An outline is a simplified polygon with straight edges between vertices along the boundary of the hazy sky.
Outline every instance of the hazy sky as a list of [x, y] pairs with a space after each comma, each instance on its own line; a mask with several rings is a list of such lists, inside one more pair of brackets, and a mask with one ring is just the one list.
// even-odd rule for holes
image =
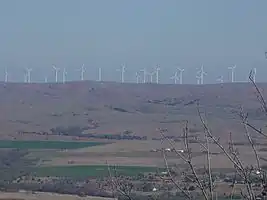
[[161, 81], [170, 82], [169, 77], [174, 72], [177, 64], [186, 69], [184, 78], [186, 82], [195, 83], [195, 69], [203, 64], [208, 74], [205, 82], [213, 82], [219, 75], [223, 75], [227, 81], [229, 73], [227, 67], [233, 64], [237, 64], [237, 79], [241, 81], [246, 80], [249, 68], [257, 66], [258, 73], [257, 78], [262, 81], [267, 81], [266, 73], [267, 63], [263, 54], [267, 49], [267, 0], [131, 0], [13, 0], [0, 0], [0, 81], [4, 78], [4, 68], [8, 67], [10, 71], [10, 79], [19, 81], [23, 80], [22, 70], [26, 67], [33, 68], [32, 80], [41, 80], [46, 73], [50, 76], [49, 80], [54, 80], [51, 64], [56, 64], [59, 68], [67, 67], [69, 79], [78, 78], [79, 74], [74, 70], [84, 63], [87, 69], [86, 78], [91, 79], [97, 79], [97, 67], [103, 67], [103, 80], [119, 79], [119, 73], [114, 70], [122, 64], [126, 64], [128, 70], [125, 76], [126, 80], [135, 80], [134, 71], [146, 67], [150, 70], [158, 64], [161, 68]]

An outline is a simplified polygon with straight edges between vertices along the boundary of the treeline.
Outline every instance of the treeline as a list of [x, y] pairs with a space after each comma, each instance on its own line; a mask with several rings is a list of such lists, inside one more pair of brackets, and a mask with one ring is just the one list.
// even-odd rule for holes
[[51, 133], [45, 132], [39, 132], [19, 131], [16, 133], [21, 134], [28, 134], [47, 135], [51, 135], [72, 136], [82, 138], [89, 138], [100, 139], [119, 140], [147, 140], [147, 136], [139, 136], [130, 131], [124, 131], [123, 133], [111, 134], [102, 134], [88, 133], [84, 133], [82, 132], [88, 130], [88, 127], [71, 126], [67, 127], [60, 127], [62, 126], [53, 128], [50, 129]]
[[85, 137], [85, 136], [89, 138], [102, 139], [119, 140], [147, 140], [147, 136], [142, 136], [130, 135], [114, 134], [106, 134], [102, 135], [90, 134], [91, 133], [84, 135], [81, 136]]
[[52, 134], [56, 135], [73, 136], [84, 138], [104, 139], [117, 140], [147, 140], [147, 136], [138, 136], [133, 133], [129, 131], [126, 131], [122, 133], [114, 134], [99, 134], [89, 133], [83, 134], [82, 132], [86, 130], [88, 130], [88, 128], [87, 127], [69, 126], [71, 127], [58, 127], [50, 129]]

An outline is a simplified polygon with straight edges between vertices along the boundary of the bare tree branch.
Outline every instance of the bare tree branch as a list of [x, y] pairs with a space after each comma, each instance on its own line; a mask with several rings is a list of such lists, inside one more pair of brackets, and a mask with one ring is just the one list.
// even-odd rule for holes
[[215, 137], [214, 137], [209, 128], [205, 122], [201, 114], [199, 107], [199, 101], [197, 104], [197, 111], [200, 119], [205, 131], [206, 131], [207, 134], [213, 141], [223, 152], [234, 165], [241, 171], [243, 170], [243, 167], [238, 164], [230, 155], [226, 150]]
[[185, 146], [185, 150], [187, 154], [187, 158], [180, 152], [175, 148], [175, 146], [171, 140], [167, 137], [165, 135], [163, 131], [160, 131], [161, 134], [163, 138], [167, 140], [170, 145], [174, 150], [174, 151], [178, 157], [179, 157], [186, 163], [187, 163], [193, 175], [196, 180], [197, 185], [200, 189], [205, 200], [209, 200], [209, 198], [207, 194], [204, 186], [201, 182], [197, 174], [192, 162], [192, 158], [191, 151], [189, 147], [188, 138], [188, 131], [187, 122], [186, 124], [186, 128], [185, 126], [184, 131], [185, 141], [184, 139]]
[[259, 156], [253, 141], [251, 137], [250, 133], [248, 129], [247, 122], [248, 124], [248, 114], [245, 114], [243, 110], [243, 108], [241, 108], [241, 115], [240, 113], [241, 119], [245, 129], [246, 135], [251, 146], [253, 150], [255, 158], [256, 158], [257, 166], [258, 169], [256, 170], [259, 170], [261, 179], [263, 181], [261, 168], [260, 163], [260, 161]]
[[165, 153], [164, 149], [162, 149], [162, 152], [166, 168], [168, 175], [170, 178], [172, 182], [176, 187], [177, 188], [190, 200], [192, 200], [192, 197], [188, 191], [186, 191], [181, 187], [180, 186], [174, 179], [170, 171], [167, 159]]
[[115, 198], [115, 192], [116, 192], [127, 198], [129, 200], [133, 200], [131, 196], [131, 192], [133, 187], [132, 183], [128, 183], [123, 180], [122, 181], [118, 175], [116, 166], [114, 166], [113, 173], [114, 171], [114, 175], [113, 177], [112, 172], [109, 165], [107, 161], [106, 162], [108, 169], [109, 177], [111, 182], [112, 188], [113, 197]]
[[236, 171], [240, 171], [244, 179], [247, 189], [250, 199], [251, 200], [255, 200], [255, 197], [254, 192], [252, 188], [251, 182], [246, 171], [244, 167], [239, 159], [237, 159], [237, 156], [232, 157], [225, 149], [221, 144], [212, 134], [209, 128], [205, 122], [201, 114], [199, 107], [199, 102], [197, 102], [197, 108], [198, 114], [205, 131], [206, 131], [207, 134], [214, 142], [223, 152], [227, 157], [234, 165], [234, 167], [238, 170]]
[[250, 81], [253, 85], [256, 90], [257, 96], [258, 99], [265, 113], [267, 114], [267, 105], [265, 99], [263, 97], [262, 92], [261, 94], [260, 90], [255, 82], [253, 78], [253, 71], [251, 70], [249, 75], [249, 79]]

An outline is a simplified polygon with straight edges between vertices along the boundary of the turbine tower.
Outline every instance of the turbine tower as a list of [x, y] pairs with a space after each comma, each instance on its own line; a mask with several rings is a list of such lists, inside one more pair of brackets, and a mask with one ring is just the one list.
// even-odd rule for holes
[[198, 83], [203, 84], [204, 84], [204, 75], [208, 75], [207, 74], [204, 70], [204, 66], [202, 64], [201, 69], [196, 73], [198, 74], [197, 77], [199, 77], [199, 81], [201, 81]]
[[30, 68], [26, 68], [26, 82], [30, 83], [31, 81], [31, 73], [32, 69]]
[[255, 67], [253, 70], [253, 78], [254, 84], [256, 81], [256, 74], [257, 72]]
[[140, 72], [143, 72], [143, 83], [147, 83], [146, 82], [147, 71], [145, 67], [144, 69], [140, 70]]
[[67, 74], [66, 68], [63, 68], [62, 80], [63, 84], [66, 82], [66, 78]]
[[54, 65], [52, 66], [55, 71], [55, 80], [57, 84], [58, 81], [58, 73], [60, 69], [58, 68]]
[[8, 82], [8, 71], [6, 67], [5, 70], [5, 82]]
[[216, 80], [217, 82], [222, 83], [224, 82], [223, 77], [224, 76], [219, 76]]
[[156, 73], [154, 72], [150, 72], [152, 73], [147, 73], [150, 77], [150, 83], [153, 83], [153, 75]]
[[178, 74], [177, 70], [174, 75], [175, 76], [172, 76], [169, 78], [174, 80], [174, 84], [177, 84], [178, 79], [179, 80]]
[[102, 68], [100, 66], [98, 69], [98, 81], [100, 81], [101, 83], [102, 79]]
[[160, 68], [158, 65], [155, 69], [154, 73], [156, 74], [156, 83], [159, 84], [159, 74]]
[[179, 80], [180, 84], [183, 84], [183, 75], [184, 69], [178, 68], [177, 68], [179, 71]]
[[196, 75], [197, 82], [198, 86], [201, 82], [200, 79], [201, 81], [201, 76], [200, 75]]
[[81, 81], [85, 80], [84, 79], [84, 75], [86, 68], [85, 70], [85, 65], [83, 63], [82, 66], [80, 70], [81, 73], [80, 78], [81, 76]]
[[136, 83], [139, 84], [140, 80], [141, 77], [139, 72], [136, 72], [135, 75], [136, 79]]
[[121, 83], [124, 83], [124, 76], [126, 69], [125, 71], [126, 68], [123, 64], [120, 69], [117, 69], [117, 71], [121, 72]]
[[233, 83], [235, 80], [235, 71], [236, 65], [232, 66], [227, 68], [230, 70], [231, 70], [231, 82]]

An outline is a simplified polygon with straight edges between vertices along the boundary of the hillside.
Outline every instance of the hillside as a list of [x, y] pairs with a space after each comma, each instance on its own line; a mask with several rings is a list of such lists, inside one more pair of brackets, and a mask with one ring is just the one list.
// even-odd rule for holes
[[[257, 123], [262, 123], [265, 117], [260, 111], [260, 106], [254, 93], [254, 89], [251, 84], [246, 83], [203, 85], [174, 85], [136, 84], [104, 83], [85, 81], [83, 82], [72, 82], [64, 84], [23, 84], [15, 83], [1, 84], [0, 89], [0, 108], [1, 112], [0, 116], [1, 134], [2, 137], [9, 136], [23, 137], [17, 133], [44, 132], [50, 133], [58, 127], [65, 128], [75, 128], [80, 127], [84, 133], [107, 134], [117, 134], [127, 130], [132, 134], [140, 136], [159, 137], [159, 135], [156, 131], [157, 128], [168, 128], [170, 135], [179, 135], [183, 120], [190, 120], [192, 128], [192, 132], [197, 132], [201, 130], [194, 100], [199, 99], [210, 125], [217, 135], [225, 134], [231, 131], [240, 132], [241, 128], [237, 113], [241, 104], [249, 114], [250, 119]], [[258, 85], [263, 91], [267, 89], [267, 84], [263, 83]]]

